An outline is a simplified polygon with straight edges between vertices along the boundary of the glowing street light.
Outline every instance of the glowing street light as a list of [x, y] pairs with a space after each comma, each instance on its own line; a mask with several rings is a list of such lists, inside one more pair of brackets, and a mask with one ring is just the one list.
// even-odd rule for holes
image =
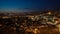
[[60, 25], [57, 25], [58, 30], [60, 33]]
[[48, 12], [49, 16], [51, 13], [52, 12]]
[[34, 34], [40, 33], [40, 32], [36, 27], [33, 31]]

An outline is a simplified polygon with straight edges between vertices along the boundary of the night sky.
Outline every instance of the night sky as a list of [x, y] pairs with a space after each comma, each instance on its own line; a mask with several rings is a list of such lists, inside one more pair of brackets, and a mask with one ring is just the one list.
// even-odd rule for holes
[[0, 10], [10, 10], [8, 11], [13, 10], [21, 10], [22, 11], [27, 9], [28, 11], [28, 9], [31, 10], [40, 10], [47, 9], [51, 9], [55, 10], [60, 9], [60, 0], [0, 0]]

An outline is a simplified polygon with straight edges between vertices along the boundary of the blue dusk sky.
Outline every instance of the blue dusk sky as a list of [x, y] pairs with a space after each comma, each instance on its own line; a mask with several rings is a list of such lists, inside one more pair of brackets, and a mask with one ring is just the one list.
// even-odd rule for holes
[[50, 9], [54, 9], [52, 10], [60, 9], [60, 0], [0, 0], [0, 10], [27, 10], [25, 9], [33, 10], [37, 10]]

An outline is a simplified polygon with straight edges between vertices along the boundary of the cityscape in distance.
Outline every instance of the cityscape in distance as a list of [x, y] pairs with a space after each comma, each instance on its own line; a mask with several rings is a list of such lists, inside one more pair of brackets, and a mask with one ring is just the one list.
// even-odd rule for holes
[[0, 34], [60, 34], [60, 0], [0, 0]]

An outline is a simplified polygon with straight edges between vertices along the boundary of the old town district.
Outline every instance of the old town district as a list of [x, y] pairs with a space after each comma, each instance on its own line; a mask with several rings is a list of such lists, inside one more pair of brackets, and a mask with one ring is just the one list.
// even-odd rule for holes
[[60, 34], [60, 14], [57, 15], [52, 13], [53, 12], [48, 11], [50, 12], [40, 14], [38, 15], [33, 15], [19, 16], [0, 16], [0, 33], [3, 34]]

